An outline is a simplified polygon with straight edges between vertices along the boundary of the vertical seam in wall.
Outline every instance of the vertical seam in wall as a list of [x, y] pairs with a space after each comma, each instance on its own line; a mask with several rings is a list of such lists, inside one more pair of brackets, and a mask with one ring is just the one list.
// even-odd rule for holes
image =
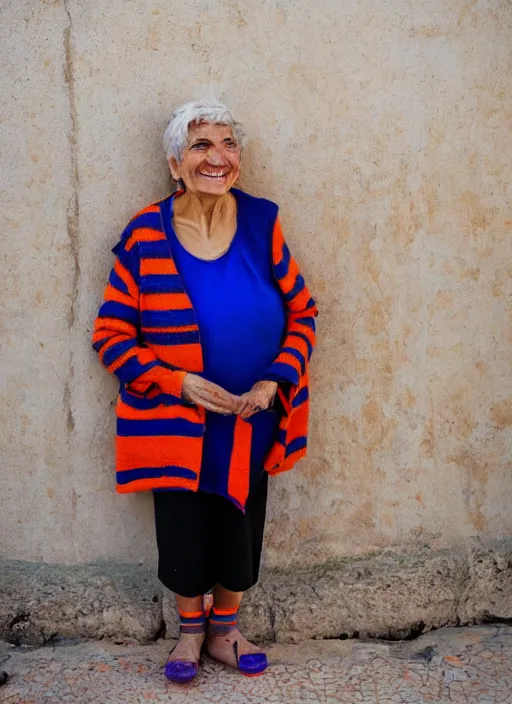
[[[68, 96], [70, 119], [70, 125], [68, 136], [70, 155], [71, 183], [72, 193], [68, 203], [66, 224], [68, 237], [73, 264], [73, 275], [70, 305], [67, 317], [68, 329], [72, 329], [76, 321], [76, 307], [78, 296], [78, 287], [80, 275], [79, 248], [79, 219], [80, 215], [79, 200], [79, 189], [80, 183], [77, 152], [77, 119], [74, 66], [74, 50], [72, 41], [73, 23], [68, 0], [63, 0], [63, 5], [67, 18], [67, 24], [64, 30], [63, 44], [64, 48], [64, 80]], [[73, 350], [71, 346], [70, 351], [70, 367], [69, 378], [65, 388], [63, 401], [67, 419], [67, 425], [70, 432], [74, 430], [75, 424], [72, 408], [70, 383], [74, 375], [74, 367]]]
[[[72, 41], [73, 29], [73, 23], [68, 0], [63, 0], [63, 5], [67, 18], [67, 23], [64, 29], [63, 39], [64, 57], [63, 76], [69, 103], [69, 124], [68, 139], [70, 158], [71, 196], [67, 204], [66, 224], [73, 269], [70, 300], [67, 321], [69, 332], [74, 328], [77, 316], [76, 310], [78, 299], [78, 289], [80, 277], [79, 244], [79, 221], [80, 217], [79, 196], [80, 179], [79, 175], [77, 149], [77, 119], [74, 62], [74, 49]], [[64, 390], [63, 401], [63, 407], [68, 430], [67, 443], [72, 452], [75, 423], [71, 389], [75, 373], [74, 362], [74, 350], [70, 339], [69, 354], [69, 371]], [[76, 510], [77, 494], [73, 485], [70, 491], [70, 499], [72, 507], [71, 536], [74, 532], [74, 519], [76, 519]], [[79, 560], [78, 542], [74, 541], [75, 560]]]
[[69, 6], [69, 0], [63, 0], [64, 8], [68, 19], [68, 23], [64, 30], [64, 50], [65, 54], [64, 77], [68, 95], [70, 115], [70, 122], [69, 137], [72, 194], [69, 201], [67, 211], [67, 230], [74, 266], [74, 272], [72, 294], [68, 319], [68, 327], [70, 328], [74, 325], [76, 317], [76, 306], [78, 290], [78, 282], [80, 274], [79, 254], [78, 250], [79, 218], [80, 214], [78, 190], [80, 185], [77, 152], [77, 120], [74, 67], [74, 51], [72, 41], [73, 24]]

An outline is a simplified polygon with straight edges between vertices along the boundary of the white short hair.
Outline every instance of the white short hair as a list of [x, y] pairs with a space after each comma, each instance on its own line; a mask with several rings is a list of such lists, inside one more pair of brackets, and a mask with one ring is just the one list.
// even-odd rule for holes
[[245, 133], [241, 124], [234, 117], [229, 109], [223, 104], [215, 100], [206, 100], [188, 102], [174, 111], [163, 136], [164, 147], [167, 159], [173, 157], [180, 163], [188, 141], [188, 131], [191, 123], [198, 123], [202, 121], [212, 124], [225, 125], [231, 126], [235, 138], [243, 149], [245, 141]]

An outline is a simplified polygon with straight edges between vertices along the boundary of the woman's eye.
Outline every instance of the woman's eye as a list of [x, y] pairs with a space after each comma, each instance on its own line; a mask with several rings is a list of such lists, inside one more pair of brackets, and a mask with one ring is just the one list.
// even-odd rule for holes
[[203, 149], [208, 148], [208, 143], [204, 142], [200, 142], [193, 145], [192, 145], [191, 149]]

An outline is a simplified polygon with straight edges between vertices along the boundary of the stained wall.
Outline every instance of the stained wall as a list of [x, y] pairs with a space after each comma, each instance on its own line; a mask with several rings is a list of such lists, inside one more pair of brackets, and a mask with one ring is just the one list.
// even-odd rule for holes
[[496, 537], [511, 534], [512, 344], [511, 292], [512, 6], [509, 0], [347, 1], [266, 0], [256, 3], [228, 0], [150, 1], [4, 0], [0, 3], [2, 109], [0, 122], [1, 184], [3, 207], [0, 410], [1, 437], [0, 556], [14, 559], [68, 563], [104, 560], [151, 563], [155, 557], [150, 496], [117, 496], [114, 491], [113, 454], [115, 383], [99, 366], [89, 345], [90, 330], [113, 258], [110, 252], [126, 222], [138, 209], [169, 192], [169, 183], [160, 138], [173, 107], [191, 98], [214, 96], [226, 101], [246, 126], [250, 141], [244, 160], [243, 188], [279, 202], [286, 236], [320, 307], [318, 348], [312, 364], [313, 409], [309, 457], [294, 471], [272, 481], [265, 560], [270, 567], [314, 564], [388, 549], [399, 552], [450, 546], [473, 535]]

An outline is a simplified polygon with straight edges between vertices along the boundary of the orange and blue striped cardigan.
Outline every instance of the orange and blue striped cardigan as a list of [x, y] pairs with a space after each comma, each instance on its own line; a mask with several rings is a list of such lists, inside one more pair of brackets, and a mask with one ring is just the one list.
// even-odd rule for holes
[[[186, 373], [200, 373], [203, 369], [201, 342], [193, 308], [175, 265], [162, 221], [163, 200], [143, 209], [130, 222], [113, 251], [116, 257], [94, 327], [93, 345], [104, 367], [120, 379], [120, 391], [117, 403], [116, 471], [117, 491], [121, 493], [167, 488], [197, 491], [200, 477], [205, 417], [205, 409], [182, 399], [182, 385]], [[277, 389], [283, 411], [276, 440], [265, 460], [265, 470], [272, 475], [288, 470], [306, 454], [309, 406], [308, 365], [315, 343], [315, 320], [317, 309], [283, 237], [276, 204], [236, 190], [238, 207], [243, 207], [255, 234], [268, 249], [269, 260], [286, 306], [287, 324], [282, 346], [268, 373], [288, 381]], [[228, 481], [228, 495], [243, 509], [248, 495], [252, 424], [237, 417]]]

